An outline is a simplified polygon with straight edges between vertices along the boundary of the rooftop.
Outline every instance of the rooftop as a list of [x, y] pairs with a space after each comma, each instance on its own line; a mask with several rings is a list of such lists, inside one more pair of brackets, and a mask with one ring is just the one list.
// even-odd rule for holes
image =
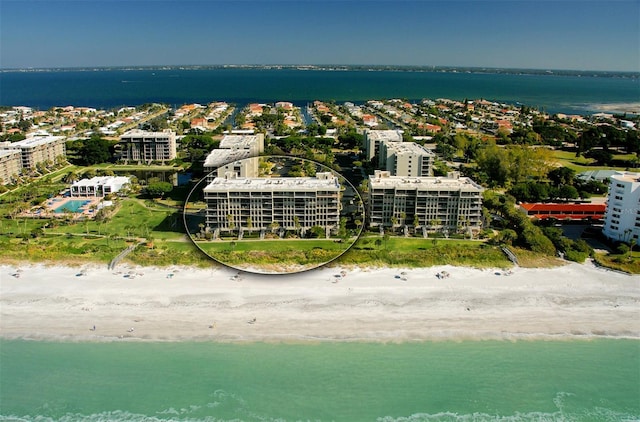
[[628, 182], [632, 183], [636, 183], [640, 182], [640, 173], [632, 172], [617, 172], [611, 176], [611, 178], [616, 180]]
[[214, 149], [206, 158], [204, 163], [204, 167], [220, 167], [226, 165], [235, 161], [251, 157], [253, 153], [247, 149]]
[[383, 141], [398, 142], [402, 141], [402, 131], [396, 130], [370, 130], [365, 132], [368, 140]]
[[396, 155], [403, 154], [408, 154], [425, 155], [434, 156], [435, 154], [422, 146], [416, 143], [412, 142], [392, 142], [384, 144], [389, 152], [391, 149]]
[[88, 179], [84, 179], [74, 182], [71, 186], [86, 186], [109, 185], [123, 185], [130, 182], [130, 178], [123, 176], [99, 176]]
[[466, 177], [458, 177], [454, 178], [448, 177], [417, 177], [395, 176], [390, 176], [389, 172], [377, 171], [375, 175], [370, 175], [369, 178], [372, 188], [381, 189], [387, 188], [391, 189], [395, 188], [415, 190], [417, 189], [432, 190], [460, 190], [481, 192], [485, 189], [471, 179]]
[[15, 154], [21, 154], [21, 151], [18, 149], [0, 149], [0, 157], [2, 157]]
[[156, 132], [146, 131], [138, 129], [135, 129], [128, 131], [121, 136], [121, 138], [130, 137], [163, 137], [175, 135], [175, 133], [169, 130], [167, 130], [160, 132]]
[[567, 213], [576, 212], [599, 212], [603, 213], [606, 209], [606, 203], [596, 204], [589, 203], [581, 204], [571, 204], [549, 203], [523, 203], [519, 205], [524, 209], [530, 212], [549, 212], [551, 211]]
[[42, 145], [58, 142], [65, 139], [63, 136], [38, 136], [29, 138], [16, 142], [11, 143], [9, 146], [3, 146], [0, 148], [7, 149], [27, 149]]
[[259, 143], [259, 135], [225, 135], [220, 142], [219, 147], [225, 149], [246, 149], [250, 147]]
[[206, 193], [208, 192], [235, 191], [305, 191], [328, 190], [339, 191], [340, 185], [337, 178], [331, 173], [317, 173], [315, 177], [251, 178], [237, 178], [233, 177], [229, 178], [217, 177], [202, 190]]

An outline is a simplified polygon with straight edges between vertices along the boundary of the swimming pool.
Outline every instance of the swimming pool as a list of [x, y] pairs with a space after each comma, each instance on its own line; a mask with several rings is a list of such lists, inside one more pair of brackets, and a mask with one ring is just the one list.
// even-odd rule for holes
[[61, 205], [54, 209], [54, 212], [58, 214], [66, 212], [77, 213], [81, 213], [80, 208], [90, 203], [90, 200], [68, 200]]

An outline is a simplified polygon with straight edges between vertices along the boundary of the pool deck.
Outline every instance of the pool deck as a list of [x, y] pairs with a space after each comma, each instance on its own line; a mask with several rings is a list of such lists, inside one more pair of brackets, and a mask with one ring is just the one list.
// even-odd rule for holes
[[[21, 215], [28, 217], [37, 218], [45, 217], [43, 218], [62, 218], [70, 214], [71, 214], [73, 219], [92, 219], [95, 214], [95, 210], [91, 208], [93, 205], [97, 206], [103, 198], [93, 197], [82, 198], [72, 197], [59, 197], [59, 196], [47, 200], [46, 202], [27, 211]], [[70, 213], [54, 211], [71, 201], [87, 201], [87, 203], [81, 207], [75, 212]]]

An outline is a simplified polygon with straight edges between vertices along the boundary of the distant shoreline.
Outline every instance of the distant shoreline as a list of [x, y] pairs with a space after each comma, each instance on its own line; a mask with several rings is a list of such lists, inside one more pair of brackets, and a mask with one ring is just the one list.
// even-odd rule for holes
[[230, 65], [178, 65], [110, 66], [57, 67], [45, 68], [0, 68], [0, 73], [9, 72], [82, 72], [109, 71], [151, 71], [192, 70], [237, 69], [287, 70], [314, 71], [368, 71], [411, 72], [454, 73], [527, 75], [570, 76], [630, 78], [635, 79], [640, 78], [640, 72], [632, 71], [579, 70], [549, 69], [503, 68], [481, 67], [434, 66], [388, 65], [280, 65], [276, 64], [270, 65]]

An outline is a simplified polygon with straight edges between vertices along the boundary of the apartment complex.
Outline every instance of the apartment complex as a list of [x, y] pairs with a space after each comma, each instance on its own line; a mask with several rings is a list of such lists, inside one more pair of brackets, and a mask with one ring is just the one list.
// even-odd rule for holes
[[253, 134], [251, 135], [225, 135], [222, 139], [218, 149], [214, 149], [206, 158], [204, 164], [205, 171], [210, 172], [216, 170], [213, 176], [209, 176], [209, 182], [216, 176], [221, 177], [230, 172], [234, 173], [238, 177], [246, 177], [250, 178], [258, 176], [258, 167], [259, 163], [258, 155], [264, 151], [264, 134]]
[[389, 171], [392, 176], [425, 177], [432, 176], [435, 154], [420, 145], [412, 142], [392, 142], [382, 141], [379, 146], [379, 167], [384, 170]]
[[402, 142], [403, 139], [401, 130], [367, 130], [364, 134], [364, 148], [367, 159], [370, 160], [379, 155], [380, 144], [383, 142]]
[[73, 197], [102, 197], [119, 191], [126, 185], [130, 183], [130, 178], [122, 176], [106, 176], [102, 177], [94, 177], [90, 179], [83, 179], [72, 184], [70, 188], [70, 195]]
[[0, 184], [5, 185], [13, 182], [20, 173], [22, 166], [22, 155], [20, 150], [6, 149], [8, 150], [0, 150]]
[[330, 172], [325, 173], [317, 173], [315, 177], [265, 178], [245, 178], [229, 173], [223, 177], [215, 177], [203, 190], [206, 203], [206, 227], [209, 232], [241, 230], [272, 231], [279, 228], [287, 230], [298, 230], [302, 233], [316, 225], [331, 231], [338, 228], [340, 217], [340, 194], [341, 186], [337, 178]]
[[165, 130], [161, 132], [150, 132], [136, 129], [127, 132], [120, 137], [121, 151], [121, 159], [127, 161], [143, 162], [162, 161], [169, 161], [176, 158], [176, 138], [175, 133], [169, 130]]
[[65, 137], [61, 136], [34, 136], [17, 142], [9, 143], [5, 143], [0, 146], [1, 150], [20, 150], [21, 154], [22, 168], [31, 170], [36, 169], [36, 165], [40, 163], [55, 163], [58, 157], [65, 157], [66, 153]]
[[476, 233], [482, 228], [482, 196], [483, 188], [469, 178], [452, 173], [447, 177], [412, 177], [392, 176], [390, 172], [377, 170], [374, 175], [369, 177], [369, 226], [373, 228], [378, 227], [400, 227], [405, 226], [422, 227], [432, 230], [446, 230], [450, 233], [461, 231]]
[[637, 242], [640, 236], [640, 173], [626, 172], [618, 172], [610, 177], [608, 200], [604, 221], [603, 234], [611, 240], [629, 242], [634, 238]]

